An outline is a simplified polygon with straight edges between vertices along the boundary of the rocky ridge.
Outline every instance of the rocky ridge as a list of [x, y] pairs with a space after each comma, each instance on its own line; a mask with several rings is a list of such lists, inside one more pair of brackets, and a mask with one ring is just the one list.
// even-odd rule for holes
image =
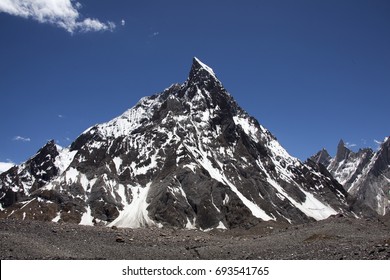
[[333, 159], [324, 149], [312, 157], [310, 161], [323, 165], [330, 173], [345, 189], [351, 195], [352, 207], [356, 212], [366, 212], [364, 213], [374, 212], [380, 215], [384, 215], [389, 212], [390, 200], [390, 138], [387, 137], [376, 152], [369, 148], [361, 149], [356, 153], [347, 148], [342, 140], [339, 142], [336, 155]]

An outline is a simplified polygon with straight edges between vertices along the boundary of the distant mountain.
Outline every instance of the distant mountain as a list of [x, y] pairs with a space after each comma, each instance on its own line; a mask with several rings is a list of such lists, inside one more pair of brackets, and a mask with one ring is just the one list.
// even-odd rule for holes
[[369, 148], [361, 149], [356, 153], [347, 148], [342, 140], [338, 143], [337, 153], [334, 159], [330, 157], [326, 150], [321, 151], [311, 158], [312, 161], [323, 164], [333, 176], [336, 179], [343, 185], [345, 189], [354, 199], [354, 208], [360, 209], [360, 211], [371, 209], [380, 215], [384, 215], [389, 212], [390, 192], [390, 139], [388, 136], [384, 141], [378, 151], [376, 152]]
[[348, 211], [347, 193], [328, 171], [315, 164], [307, 165], [289, 155], [272, 134], [244, 111], [222, 85], [211, 68], [194, 58], [188, 79], [182, 84], [174, 84], [159, 94], [143, 98], [132, 108], [109, 122], [95, 125], [84, 132], [65, 150], [50, 141], [28, 161], [0, 175], [0, 187], [1, 217], [45, 220], [93, 225], [104, 225], [124, 227], [165, 226], [206, 229], [217, 228], [249, 227], [263, 221], [273, 220], [281, 222], [294, 223], [324, 219], [332, 215]]

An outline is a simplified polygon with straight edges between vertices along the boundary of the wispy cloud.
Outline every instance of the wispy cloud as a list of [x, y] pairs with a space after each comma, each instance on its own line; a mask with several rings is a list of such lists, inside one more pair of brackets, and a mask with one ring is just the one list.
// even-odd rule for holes
[[381, 146], [383, 143], [384, 142], [375, 139], [373, 140], [376, 146], [376, 150], [379, 150]]
[[16, 136], [12, 139], [15, 141], [30, 142], [31, 140], [31, 138], [19, 136]]
[[157, 30], [155, 33], [154, 31], [151, 35], [150, 33], [150, 37], [155, 37], [159, 35], [160, 34]]
[[0, 173], [4, 172], [8, 170], [15, 165], [14, 163], [10, 162], [0, 162]]
[[121, 20], [121, 25], [124, 26], [125, 26], [126, 23], [124, 19]]
[[70, 33], [81, 32], [104, 31], [112, 31], [116, 27], [114, 23], [109, 21], [103, 22], [97, 19], [89, 18], [83, 18], [79, 12], [82, 7], [81, 3], [71, 0], [0, 0], [0, 12], [8, 13], [12, 15], [35, 20], [42, 23], [48, 23], [64, 29]]
[[347, 142], [346, 144], [345, 144], [347, 148], [352, 148], [358, 146], [356, 144]]
[[61, 114], [58, 114], [58, 118], [64, 118], [65, 116]]

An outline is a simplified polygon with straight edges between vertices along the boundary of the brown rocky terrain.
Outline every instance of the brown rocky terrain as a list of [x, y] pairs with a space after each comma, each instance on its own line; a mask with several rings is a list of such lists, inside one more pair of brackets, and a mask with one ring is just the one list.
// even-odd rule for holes
[[390, 259], [390, 220], [388, 216], [378, 219], [355, 219], [339, 216], [335, 216], [322, 221], [298, 225], [290, 225], [271, 223], [262, 223], [249, 229], [215, 230], [204, 232], [197, 230], [184, 230], [172, 228], [142, 228], [138, 229], [83, 226], [64, 223], [56, 223], [27, 220], [23, 221], [19, 220], [4, 219], [0, 220], [0, 256], [2, 260], [9, 259], [156, 259], [301, 259]]

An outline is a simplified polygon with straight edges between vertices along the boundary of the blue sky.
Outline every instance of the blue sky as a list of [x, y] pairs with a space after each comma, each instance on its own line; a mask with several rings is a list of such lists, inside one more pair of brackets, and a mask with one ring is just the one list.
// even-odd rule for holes
[[213, 68], [220, 80], [241, 106], [274, 134], [290, 154], [303, 160], [324, 147], [333, 155], [340, 137], [355, 150], [361, 147], [377, 148], [379, 142], [389, 135], [390, 99], [390, 2], [385, 0], [349, 1], [283, 0], [205, 1], [127, 1], [57, 0], [57, 6], [50, 1], [40, 1], [42, 6], [37, 7], [34, 1], [16, 1], [0, 0], [0, 87], [1, 99], [0, 122], [0, 162], [20, 163], [31, 156], [50, 139], [55, 139], [60, 146], [68, 146], [79, 134], [92, 125], [110, 120], [134, 105], [141, 97], [160, 92], [173, 83], [182, 83], [186, 80], [194, 55]]

